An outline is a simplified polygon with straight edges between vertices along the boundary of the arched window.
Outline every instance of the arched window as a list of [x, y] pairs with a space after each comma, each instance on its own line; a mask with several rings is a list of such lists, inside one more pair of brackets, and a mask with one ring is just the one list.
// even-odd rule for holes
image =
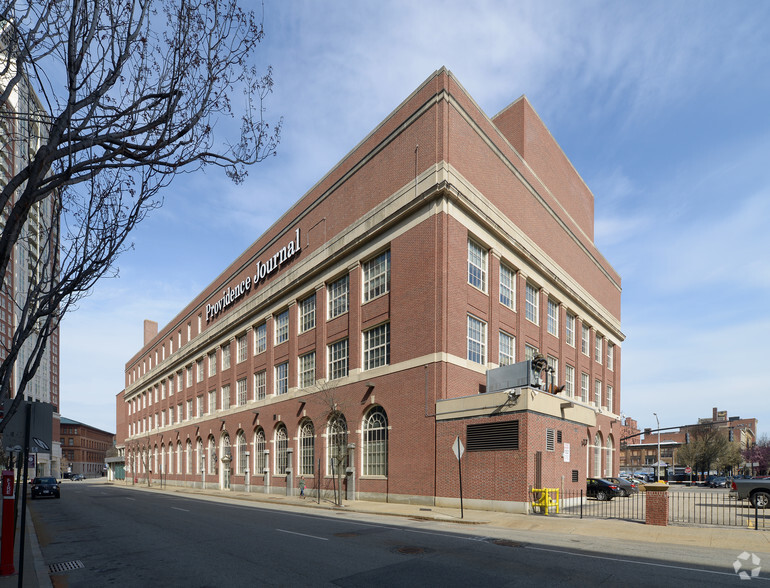
[[164, 474], [168, 473], [166, 469], [166, 450], [165, 445], [161, 445], [160, 450], [160, 455], [161, 463], [160, 468], [160, 473]]
[[370, 411], [364, 420], [363, 433], [363, 476], [387, 476], [388, 456], [388, 425], [386, 413], [381, 407], [376, 407]]
[[159, 471], [158, 450], [157, 444], [154, 448], [153, 455], [153, 465], [152, 470], [155, 474]]
[[196, 452], [194, 464], [195, 466], [195, 472], [196, 474], [200, 473], [205, 470], [205, 459], [203, 453], [203, 440], [199, 437], [196, 442]]
[[601, 477], [602, 473], [601, 466], [602, 440], [600, 433], [597, 432], [594, 439], [593, 452], [593, 457], [594, 461], [593, 468], [593, 477]]
[[314, 463], [315, 459], [314, 448], [314, 427], [312, 421], [306, 420], [300, 427], [300, 448], [299, 470], [300, 475], [306, 475], [310, 476], [314, 475]]
[[266, 442], [264, 431], [261, 427], [255, 432], [254, 452], [255, 450], [255, 473], [262, 475], [267, 465], [266, 454], [265, 456]]
[[288, 466], [288, 457], [287, 453], [288, 445], [288, 437], [286, 427], [282, 424], [277, 427], [275, 435], [276, 456], [275, 457], [275, 470], [277, 475], [281, 475], [286, 474]]
[[216, 452], [216, 443], [214, 437], [210, 435], [208, 442], [208, 449], [209, 453], [208, 460], [208, 474], [216, 474], [217, 457]]
[[221, 439], [222, 450], [221, 451], [220, 459], [225, 456], [232, 458], [231, 443], [230, 438], [228, 433], [224, 433]]
[[348, 430], [346, 420], [342, 413], [332, 415], [329, 420], [327, 428], [327, 466], [329, 475], [336, 475], [339, 471], [344, 471], [347, 465], [347, 454]]
[[236, 442], [237, 446], [237, 462], [236, 473], [240, 475], [244, 474], [247, 468], [247, 463], [246, 452], [248, 448], [244, 432], [241, 429], [237, 434]]
[[608, 477], [613, 475], [613, 457], [614, 441], [612, 435], [608, 435], [605, 448], [605, 470], [604, 476]]
[[181, 474], [183, 470], [182, 469], [182, 462], [183, 454], [182, 443], [180, 440], [177, 444], [176, 466], [176, 470], [177, 474]]
[[174, 471], [173, 456], [174, 452], [173, 449], [173, 445], [171, 442], [168, 447], [168, 466], [169, 470], [168, 473], [173, 475]]
[[186, 442], [186, 469], [185, 474], [189, 474], [193, 473], [193, 468], [192, 464], [193, 458], [192, 446], [192, 442], [189, 438]]

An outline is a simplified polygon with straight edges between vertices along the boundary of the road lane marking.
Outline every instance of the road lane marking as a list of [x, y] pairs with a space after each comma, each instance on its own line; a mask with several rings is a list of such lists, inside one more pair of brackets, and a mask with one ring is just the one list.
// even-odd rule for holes
[[171, 509], [177, 510], [185, 512], [190, 512], [190, 510], [172, 506]]
[[330, 539], [326, 538], [320, 537], [302, 533], [294, 532], [286, 530], [280, 529], [276, 529], [277, 531], [306, 537], [321, 540], [327, 541]]
[[129, 497], [125, 497], [127, 500], [136, 501], [136, 499], [134, 498]]

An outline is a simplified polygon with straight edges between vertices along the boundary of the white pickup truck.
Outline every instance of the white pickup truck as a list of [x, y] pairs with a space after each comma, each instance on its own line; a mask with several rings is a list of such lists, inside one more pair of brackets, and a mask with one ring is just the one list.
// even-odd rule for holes
[[770, 478], [759, 478], [757, 479], [733, 479], [731, 489], [730, 495], [737, 495], [737, 499], [748, 499], [752, 505], [760, 509], [770, 508]]

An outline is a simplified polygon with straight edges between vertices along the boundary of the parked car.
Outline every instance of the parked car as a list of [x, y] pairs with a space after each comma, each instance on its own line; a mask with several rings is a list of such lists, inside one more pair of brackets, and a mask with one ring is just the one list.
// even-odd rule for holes
[[725, 477], [719, 476], [713, 476], [708, 483], [708, 486], [712, 488], [723, 488], [727, 486], [727, 481]]
[[74, 481], [80, 481], [85, 479], [84, 475], [80, 474], [73, 474], [70, 478]]
[[587, 491], [586, 496], [590, 498], [595, 498], [600, 501], [608, 501], [615, 497], [620, 495], [620, 490], [617, 485], [605, 479], [599, 478], [587, 478]]
[[618, 486], [620, 496], [627, 497], [631, 495], [639, 492], [638, 484], [632, 480], [625, 479], [621, 478], [610, 477], [606, 478], [606, 480]]
[[60, 497], [60, 492], [59, 483], [55, 477], [41, 477], [39, 478], [34, 478], [32, 482], [31, 491], [31, 499], [43, 496], [47, 496], [59, 499]]
[[770, 478], [758, 478], [751, 479], [735, 479], [732, 481], [730, 494], [740, 499], [748, 499], [753, 507], [760, 509], [765, 509], [770, 508]]

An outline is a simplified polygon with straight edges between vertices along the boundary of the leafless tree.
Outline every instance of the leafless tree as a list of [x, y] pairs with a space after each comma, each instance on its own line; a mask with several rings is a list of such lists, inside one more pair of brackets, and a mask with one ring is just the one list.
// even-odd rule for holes
[[[264, 35], [261, 16], [239, 6], [237, 0], [0, 0], [0, 121], [4, 121], [0, 149], [17, 153], [11, 173], [0, 175], [0, 211], [4, 222], [0, 239], [0, 286], [8, 293], [15, 245], [28, 237], [24, 229], [32, 215], [42, 212], [46, 218], [35, 227], [47, 234], [34, 236], [40, 250], [24, 299], [16, 299], [16, 327], [0, 367], [0, 399], [9, 399], [13, 383], [17, 400], [7, 409], [0, 433], [39, 366], [49, 337], [56, 329], [62, 316], [93, 288], [99, 278], [116, 275], [115, 259], [131, 245], [127, 236], [162, 200], [163, 191], [178, 174], [193, 172], [205, 166], [219, 166], [235, 183], [243, 181], [248, 166], [275, 154], [282, 122], [271, 125], [264, 118], [263, 102], [273, 87], [271, 68], [258, 72], [256, 50]], [[237, 139], [228, 141], [214, 132], [234, 128]]]
[[322, 414], [326, 419], [328, 456], [334, 477], [334, 503], [338, 506], [342, 506], [342, 483], [347, 471], [348, 459], [348, 439], [349, 431], [345, 414], [346, 405], [334, 380], [328, 380], [319, 385], [319, 389], [313, 398], [314, 402], [319, 405]]

